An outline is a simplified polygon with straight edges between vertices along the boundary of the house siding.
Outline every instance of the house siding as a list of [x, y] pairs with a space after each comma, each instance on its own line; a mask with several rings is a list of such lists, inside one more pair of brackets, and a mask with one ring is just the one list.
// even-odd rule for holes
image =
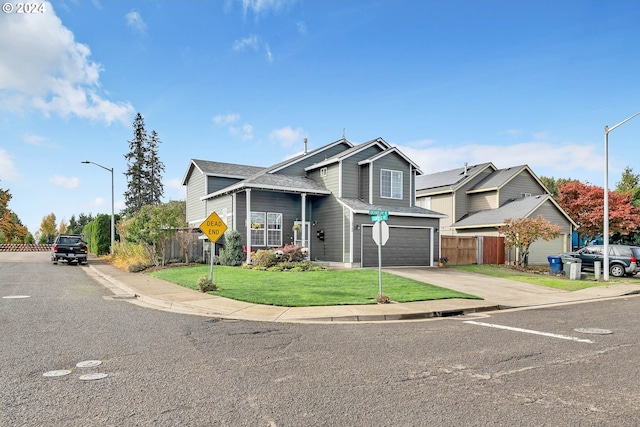
[[[358, 198], [360, 193], [359, 182], [361, 167], [358, 162], [365, 160], [381, 152], [381, 148], [376, 145], [371, 146], [350, 156], [346, 159], [342, 161], [342, 197], [349, 198]], [[368, 191], [365, 200], [368, 200]]]
[[456, 232], [449, 227], [453, 224], [453, 200], [452, 193], [448, 193], [432, 196], [431, 197], [431, 202], [430, 209], [436, 212], [442, 213], [448, 216], [440, 220], [440, 227], [442, 235], [452, 235]]
[[473, 212], [470, 208], [469, 203], [467, 192], [493, 172], [493, 169], [489, 168], [480, 173], [456, 191], [455, 196], [455, 203], [454, 222], [457, 221], [470, 212]]
[[499, 202], [500, 206], [507, 202], [510, 199], [516, 199], [522, 197], [522, 193], [528, 193], [534, 195], [547, 194], [546, 190], [540, 186], [533, 176], [526, 170], [516, 176], [505, 185], [499, 192]]
[[206, 181], [204, 175], [194, 169], [192, 173], [190, 173], [186, 188], [186, 217], [187, 221], [190, 225], [198, 227], [207, 217], [205, 202], [204, 204], [200, 199], [200, 197], [205, 195], [206, 188]]
[[[334, 262], [343, 262], [343, 238], [342, 234], [343, 224], [343, 217], [342, 206], [333, 196], [314, 199], [312, 210], [318, 223], [312, 228], [311, 259]], [[317, 236], [318, 231], [324, 231], [325, 240], [320, 240]]]
[[207, 176], [207, 185], [206, 194], [210, 194], [222, 189], [230, 186], [240, 181], [240, 179], [214, 176]]
[[556, 207], [552, 202], [547, 201], [532, 213], [531, 218], [535, 218], [539, 215], [541, 215], [551, 223], [560, 225], [561, 229], [561, 234], [563, 235], [562, 250], [567, 251], [572, 248], [571, 238], [573, 229], [572, 224], [567, 219]]
[[495, 209], [499, 207], [497, 202], [498, 198], [496, 191], [487, 191], [489, 192], [475, 193], [469, 195], [469, 212], [475, 212], [483, 210], [491, 209]]
[[[407, 207], [412, 206], [412, 188], [411, 184], [412, 176], [410, 165], [399, 155], [393, 153], [377, 160], [372, 164], [373, 170], [373, 182], [371, 182], [373, 198], [372, 204], [378, 204], [386, 206]], [[381, 169], [398, 171], [402, 171], [402, 199], [385, 198], [381, 197]]]
[[339, 186], [339, 165], [336, 163], [327, 166], [327, 175], [323, 177], [320, 174], [320, 169], [312, 170], [308, 175], [308, 177], [316, 182], [321, 184], [328, 190], [335, 194], [338, 194]]
[[365, 164], [360, 167], [359, 172], [359, 178], [358, 182], [359, 186], [358, 198], [362, 200], [369, 200], [370, 172], [370, 164]]

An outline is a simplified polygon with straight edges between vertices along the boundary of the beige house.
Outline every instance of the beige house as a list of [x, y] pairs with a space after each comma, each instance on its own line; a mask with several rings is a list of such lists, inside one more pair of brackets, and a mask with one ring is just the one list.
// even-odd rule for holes
[[[442, 219], [440, 223], [440, 235], [445, 236], [499, 236], [498, 227], [503, 226], [507, 218], [536, 218], [539, 214], [552, 223], [560, 225], [562, 235], [551, 241], [539, 240], [530, 247], [529, 264], [547, 264], [547, 256], [571, 250], [571, 239], [573, 230], [578, 226], [557, 203], [535, 173], [526, 165], [498, 169], [489, 162], [450, 170], [416, 177], [416, 204], [421, 207], [446, 214], [447, 218]], [[514, 260], [515, 253], [507, 254], [507, 259]]]

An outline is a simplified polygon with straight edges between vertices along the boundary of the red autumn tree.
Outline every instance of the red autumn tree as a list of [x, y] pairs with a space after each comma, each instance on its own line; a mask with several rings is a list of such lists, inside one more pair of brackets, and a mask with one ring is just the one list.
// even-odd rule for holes
[[[604, 189], [601, 187], [576, 181], [572, 181], [560, 185], [558, 190], [559, 194], [558, 201], [560, 205], [579, 226], [579, 234], [591, 240], [602, 236], [604, 225]], [[640, 209], [634, 206], [629, 193], [620, 193], [613, 191], [609, 191], [609, 234], [619, 233], [626, 236], [638, 229], [638, 218], [640, 214]]]
[[517, 218], [513, 219], [509, 218], [505, 220], [505, 225], [498, 228], [499, 233], [503, 234], [505, 238], [505, 245], [508, 247], [514, 247], [519, 251], [518, 264], [526, 266], [527, 262], [530, 245], [541, 238], [548, 241], [559, 236], [561, 232], [561, 227], [556, 224], [552, 224], [541, 215], [536, 218]]

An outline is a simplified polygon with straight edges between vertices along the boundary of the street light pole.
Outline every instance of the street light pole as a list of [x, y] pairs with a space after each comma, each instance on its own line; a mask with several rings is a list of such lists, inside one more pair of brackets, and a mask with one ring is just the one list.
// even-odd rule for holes
[[630, 120], [639, 115], [640, 115], [640, 111], [610, 128], [607, 126], [604, 127], [604, 208], [603, 243], [603, 249], [604, 253], [603, 268], [604, 281], [609, 281], [609, 201], [608, 170], [608, 134], [615, 129]]
[[103, 166], [94, 162], [88, 161], [83, 161], [80, 163], [87, 164], [93, 164], [110, 172], [111, 172], [111, 242], [110, 251], [113, 251], [113, 247], [115, 239], [115, 232], [114, 201], [114, 169]]

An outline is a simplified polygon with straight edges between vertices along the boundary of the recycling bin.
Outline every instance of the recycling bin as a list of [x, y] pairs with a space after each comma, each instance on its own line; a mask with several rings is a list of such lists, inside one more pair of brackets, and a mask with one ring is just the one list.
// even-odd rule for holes
[[555, 275], [559, 273], [561, 271], [562, 267], [562, 262], [561, 257], [557, 256], [548, 256], [548, 261], [550, 265], [550, 273], [551, 275]]

